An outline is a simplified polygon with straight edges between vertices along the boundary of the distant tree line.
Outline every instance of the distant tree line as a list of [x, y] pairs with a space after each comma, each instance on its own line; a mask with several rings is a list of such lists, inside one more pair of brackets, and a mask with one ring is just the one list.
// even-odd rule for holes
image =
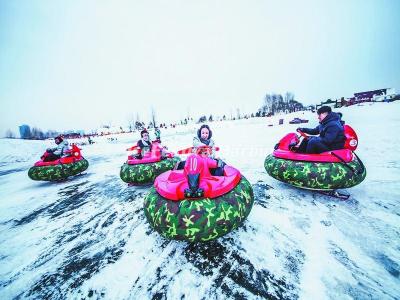
[[[308, 109], [310, 107], [304, 107], [302, 103], [296, 101], [293, 93], [287, 92], [284, 95], [272, 93], [273, 94], [266, 94], [260, 107], [257, 112], [249, 114], [242, 114], [239, 109], [236, 109], [236, 117], [231, 111], [228, 118], [226, 114], [222, 116], [208, 115], [204, 115], [199, 118], [197, 123], [229, 120], [244, 119], [259, 117], [271, 116], [279, 112], [288, 113]], [[128, 127], [130, 132], [137, 130], [150, 129], [155, 127], [166, 128], [168, 126], [164, 123], [159, 123], [157, 126], [156, 117], [156, 112], [154, 108], [152, 108], [148, 125], [141, 121], [138, 112], [136, 115], [132, 114], [128, 117]], [[41, 139], [52, 138], [58, 135], [60, 133], [53, 130], [43, 131], [39, 128], [35, 127], [31, 128], [27, 125], [21, 125], [19, 128], [21, 139]], [[5, 132], [5, 137], [10, 138], [16, 138], [15, 133], [9, 129]], [[179, 121], [181, 125], [185, 125], [192, 121], [193, 123], [193, 118], [189, 117]], [[178, 124], [172, 123], [168, 125], [173, 128]], [[103, 125], [103, 128], [110, 128], [110, 125]], [[120, 126], [121, 132], [125, 131]]]
[[[239, 109], [236, 110], [236, 117], [231, 112], [229, 120], [254, 118], [255, 117], [262, 117], [271, 116], [275, 114], [280, 112], [287, 113], [309, 109], [309, 107], [305, 107], [303, 104], [296, 100], [293, 93], [288, 92], [283, 95], [279, 94], [266, 94], [263, 100], [263, 105], [259, 108], [257, 112], [249, 114], [241, 114]], [[212, 115], [207, 116], [203, 115], [198, 119], [197, 123], [210, 122], [216, 120], [222, 121], [227, 119], [226, 115], [218, 118]]]
[[[60, 134], [60, 133], [54, 130], [43, 131], [39, 128], [35, 127], [31, 128], [27, 125], [21, 125], [20, 127], [19, 125], [19, 130], [21, 139], [35, 139], [37, 140], [49, 138], [53, 138]], [[4, 136], [7, 138], [17, 138], [16, 134], [11, 129], [7, 129]]]
[[14, 132], [10, 129], [8, 129], [5, 134], [5, 137], [8, 138], [16, 138], [16, 136]]
[[281, 94], [267, 94], [265, 95], [263, 104], [257, 113], [258, 113], [258, 116], [270, 116], [281, 112], [285, 113], [289, 113], [297, 111], [305, 110], [303, 104], [295, 100], [294, 94], [287, 91], [283, 97]]
[[[242, 114], [239, 109], [236, 109], [236, 117], [231, 109], [230, 116], [229, 118], [225, 113], [223, 116], [216, 116], [212, 114], [208, 115], [202, 115], [197, 119], [197, 123], [230, 120], [247, 119], [249, 118], [271, 116], [280, 112], [289, 113], [307, 109], [303, 104], [295, 100], [294, 93], [286, 92], [283, 97], [281, 94], [266, 94], [263, 100], [262, 106], [255, 112], [248, 114]], [[130, 131], [139, 130], [146, 128], [150, 129], [156, 127], [156, 112], [154, 108], [151, 108], [150, 121], [146, 127], [145, 122], [140, 122], [138, 113], [137, 115], [131, 114], [128, 121]], [[185, 125], [194, 120], [189, 116], [183, 120], [180, 120], [180, 125]], [[164, 128], [168, 128], [164, 123], [160, 123], [157, 127]], [[175, 123], [168, 126], [174, 127], [178, 124]]]

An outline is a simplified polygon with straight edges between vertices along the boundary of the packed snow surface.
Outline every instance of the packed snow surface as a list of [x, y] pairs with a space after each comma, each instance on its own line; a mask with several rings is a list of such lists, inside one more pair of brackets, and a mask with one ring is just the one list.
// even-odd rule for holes
[[[268, 176], [264, 168], [264, 160], [275, 144], [285, 133], [294, 131], [299, 125], [291, 125], [287, 122], [295, 117], [310, 119], [307, 127], [317, 126], [316, 116], [309, 111], [265, 118], [210, 123], [216, 143], [221, 149], [218, 155], [226, 162], [238, 168], [252, 183], [255, 196], [254, 207], [242, 227], [213, 242], [192, 244], [164, 239], [148, 225], [143, 210], [143, 200], [150, 187], [129, 187], [119, 178], [119, 171], [128, 154], [125, 150], [138, 139], [137, 133], [119, 135], [116, 140], [97, 138], [94, 145], [81, 145], [83, 154], [91, 164], [84, 174], [59, 183], [37, 182], [28, 179], [27, 171], [53, 141], [0, 140], [0, 299], [244, 299], [400, 299], [400, 102], [367, 104], [340, 109], [344, 113], [343, 119], [357, 131], [359, 138], [357, 153], [367, 168], [367, 178], [359, 185], [346, 191], [352, 195], [345, 201], [289, 186]], [[163, 144], [173, 151], [190, 146], [197, 125], [191, 125], [162, 131]], [[284, 125], [277, 125], [280, 118], [284, 118]]]

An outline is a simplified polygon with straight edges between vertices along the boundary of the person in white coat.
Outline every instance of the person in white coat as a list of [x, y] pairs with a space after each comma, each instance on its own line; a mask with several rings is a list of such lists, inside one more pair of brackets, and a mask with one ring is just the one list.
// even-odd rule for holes
[[58, 147], [52, 148], [50, 148], [46, 150], [47, 154], [45, 155], [44, 160], [45, 162], [52, 161], [56, 160], [62, 157], [68, 156], [68, 150], [70, 150], [69, 144], [68, 141], [63, 139], [61, 135], [58, 135], [54, 140], [57, 146]]

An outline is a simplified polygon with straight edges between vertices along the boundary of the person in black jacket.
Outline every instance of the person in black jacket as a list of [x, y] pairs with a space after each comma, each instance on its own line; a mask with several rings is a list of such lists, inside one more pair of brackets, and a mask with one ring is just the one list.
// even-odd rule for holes
[[140, 132], [141, 139], [137, 142], [137, 146], [139, 149], [138, 153], [135, 156], [136, 159], [142, 159], [145, 154], [152, 151], [152, 141], [150, 140], [149, 133], [146, 129], [145, 129]]
[[[149, 132], [145, 129], [140, 132], [141, 139], [136, 144], [138, 148], [138, 153], [133, 156], [137, 159], [142, 159], [145, 155], [153, 150], [153, 142], [161, 143], [160, 137], [160, 133], [159, 129], [157, 133], [157, 130], [155, 134], [157, 139], [153, 141], [150, 139]], [[167, 154], [166, 147], [161, 147], [161, 159], [165, 159]]]
[[328, 151], [341, 149], [344, 147], [345, 139], [343, 124], [345, 123], [341, 119], [341, 114], [332, 112], [331, 107], [327, 106], [321, 106], [317, 111], [319, 122], [320, 123], [315, 129], [309, 128], [299, 128], [296, 130], [312, 135], [320, 135], [317, 137], [310, 137], [307, 141], [306, 145], [302, 144], [299, 148], [304, 148], [306, 153], [313, 154], [317, 154]]

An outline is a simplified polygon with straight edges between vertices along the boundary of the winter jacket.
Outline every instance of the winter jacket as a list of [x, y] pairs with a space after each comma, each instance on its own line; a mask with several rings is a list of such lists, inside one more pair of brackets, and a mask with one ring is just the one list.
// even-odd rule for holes
[[210, 156], [212, 158], [216, 157], [215, 156], [215, 144], [213, 139], [209, 139], [204, 141], [205, 140], [201, 141], [202, 140], [198, 137], [196, 135], [193, 139], [193, 144], [194, 152], [199, 147], [204, 146], [208, 146], [212, 148], [212, 152]]
[[339, 114], [331, 112], [323, 119], [317, 127], [313, 129], [309, 128], [301, 128], [301, 131], [307, 134], [314, 135], [320, 134], [319, 136], [314, 139], [318, 139], [322, 142], [331, 150], [342, 149], [344, 146], [345, 138], [343, 125], [344, 123], [341, 119]]
[[152, 148], [152, 142], [150, 140], [147, 142], [142, 139], [137, 142], [137, 146], [139, 147], [141, 151], [140, 156], [143, 157], [146, 153], [151, 152]]
[[64, 140], [59, 144], [58, 143], [57, 147], [53, 148], [53, 154], [57, 155], [61, 157], [65, 156], [66, 154], [65, 152], [70, 149], [68, 142], [69, 141]]
[[160, 139], [160, 135], [161, 135], [160, 129], [156, 128], [154, 133], [157, 141], [158, 140]]

